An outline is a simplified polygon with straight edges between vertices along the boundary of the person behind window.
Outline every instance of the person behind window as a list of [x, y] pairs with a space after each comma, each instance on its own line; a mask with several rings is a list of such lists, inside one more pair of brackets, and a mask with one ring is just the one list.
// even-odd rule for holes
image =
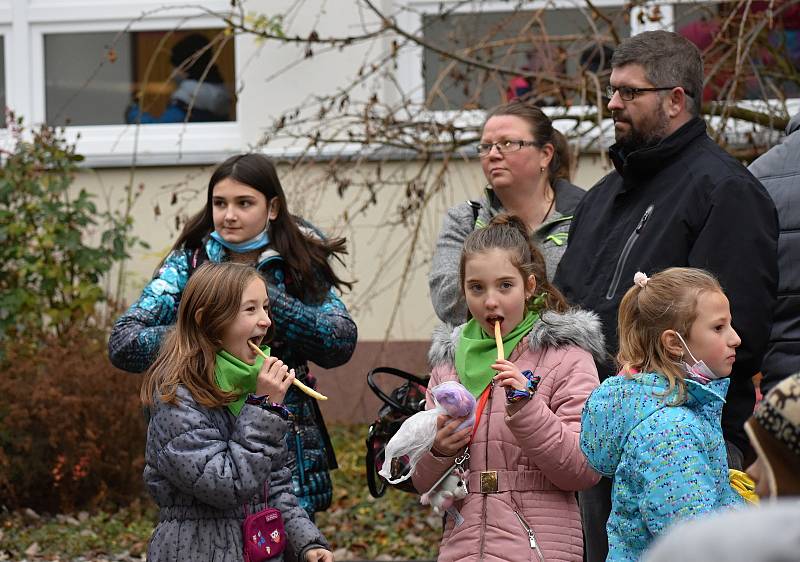
[[527, 63], [522, 66], [522, 70], [535, 75], [534, 77], [522, 76], [515, 76], [509, 82], [506, 93], [506, 101], [510, 102], [514, 100], [527, 100], [540, 107], [562, 105], [562, 95], [554, 79], [566, 75], [566, 56], [562, 48], [547, 43], [543, 45], [536, 45], [527, 54]]
[[175, 68], [173, 79], [177, 85], [164, 112], [157, 116], [142, 110], [138, 103], [133, 103], [126, 111], [126, 123], [148, 124], [159, 123], [201, 122], [226, 121], [230, 119], [231, 98], [217, 66], [211, 62], [213, 52], [206, 37], [196, 33], [187, 36], [173, 46], [170, 57], [170, 63]]

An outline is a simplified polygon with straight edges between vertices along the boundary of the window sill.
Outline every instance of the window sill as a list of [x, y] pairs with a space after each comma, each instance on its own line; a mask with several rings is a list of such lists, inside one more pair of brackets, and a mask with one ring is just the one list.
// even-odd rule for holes
[[85, 157], [82, 165], [88, 167], [128, 167], [134, 164], [138, 166], [168, 166], [216, 164], [230, 155], [241, 151], [243, 144], [239, 124], [235, 122], [223, 123], [160, 124], [136, 125], [68, 127], [64, 131], [69, 141], [77, 144], [77, 152]]

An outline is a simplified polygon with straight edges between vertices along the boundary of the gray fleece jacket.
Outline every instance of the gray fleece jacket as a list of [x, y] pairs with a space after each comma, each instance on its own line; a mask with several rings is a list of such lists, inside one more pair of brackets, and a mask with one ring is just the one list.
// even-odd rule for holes
[[[477, 220], [470, 202], [464, 202], [449, 209], [445, 217], [438, 237], [429, 275], [429, 287], [433, 306], [439, 319], [448, 324], [459, 325], [467, 320], [467, 307], [459, 281], [459, 262], [465, 239], [475, 228], [485, 226], [496, 215], [507, 211], [491, 189], [487, 187], [485, 195], [481, 200]], [[557, 266], [567, 246], [567, 238], [574, 210], [585, 191], [563, 179], [558, 179], [553, 186], [555, 194], [555, 208], [533, 235], [533, 240], [537, 243], [545, 258], [548, 279], [552, 281]]]
[[[249, 404], [244, 405], [239, 416], [234, 416], [227, 407], [207, 408], [198, 404], [186, 388], [182, 386], [178, 390], [178, 404], [174, 406], [156, 399], [151, 411], [146, 446], [144, 480], [160, 511], [159, 521], [150, 540], [147, 558], [149, 562], [211, 561], [218, 562], [241, 562], [243, 558], [242, 524], [245, 503], [252, 514], [265, 507], [264, 484], [268, 478], [268, 505], [281, 511], [289, 543], [285, 552], [298, 553], [301, 561], [310, 548], [328, 546], [318, 529], [299, 505], [293, 490], [284, 437], [287, 430], [286, 423], [278, 415]], [[295, 559], [281, 556], [276, 562]]]

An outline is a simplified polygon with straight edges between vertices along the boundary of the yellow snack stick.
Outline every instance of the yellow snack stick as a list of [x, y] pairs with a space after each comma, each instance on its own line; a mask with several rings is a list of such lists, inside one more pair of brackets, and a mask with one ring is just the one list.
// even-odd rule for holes
[[497, 349], [497, 356], [498, 360], [504, 360], [504, 351], [500, 323], [499, 321], [496, 321], [494, 330]]
[[[293, 384], [298, 387], [301, 391], [310, 396], [318, 400], [327, 400], [328, 398], [324, 395], [320, 393], [309, 387], [300, 381], [294, 378]], [[256, 345], [252, 342], [248, 340], [248, 344], [259, 354], [266, 360], [270, 357], [265, 353]]]

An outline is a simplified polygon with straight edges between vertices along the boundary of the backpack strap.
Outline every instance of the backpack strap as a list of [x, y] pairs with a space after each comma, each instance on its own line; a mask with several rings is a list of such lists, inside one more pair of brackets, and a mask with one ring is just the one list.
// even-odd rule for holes
[[201, 246], [194, 250], [188, 257], [188, 263], [187, 278], [190, 277], [197, 268], [208, 260], [208, 256], [203, 243]]
[[478, 222], [478, 218], [481, 205], [479, 201], [471, 200], [467, 200], [467, 202], [470, 206], [472, 210], [473, 218], [473, 222], [474, 228], [479, 228]]

